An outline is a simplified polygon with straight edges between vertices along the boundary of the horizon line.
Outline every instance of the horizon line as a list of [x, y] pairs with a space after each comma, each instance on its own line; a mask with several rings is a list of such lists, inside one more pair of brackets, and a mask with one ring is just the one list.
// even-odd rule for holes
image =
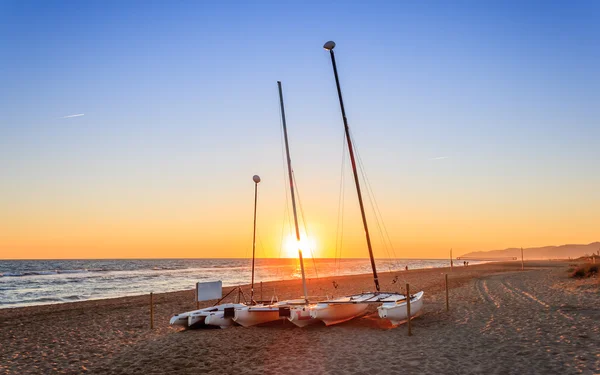
[[[239, 257], [163, 257], [165, 258], [160, 257], [156, 258], [150, 257], [146, 258], [142, 257], [133, 257], [129, 258], [0, 258], [0, 261], [54, 261], [77, 260], [189, 260], [212, 259], [234, 259], [236, 260], [241, 259], [250, 260], [253, 258]], [[426, 259], [437, 260], [444, 260], [450, 258], [424, 257], [420, 258], [408, 257], [404, 258], [400, 257], [395, 258], [383, 257], [377, 257], [374, 259], [389, 260], [409, 259], [416, 260], [422, 260]], [[312, 258], [304, 258], [307, 259], [369, 259], [369, 257], [344, 257], [340, 258], [334, 257], [316, 257]], [[299, 260], [296, 257], [257, 257], [254, 259], [292, 259]]]

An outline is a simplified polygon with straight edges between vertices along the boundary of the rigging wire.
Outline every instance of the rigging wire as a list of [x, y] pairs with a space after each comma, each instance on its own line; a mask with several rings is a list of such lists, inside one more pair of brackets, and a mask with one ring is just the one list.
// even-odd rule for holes
[[[388, 243], [394, 258], [396, 261], [396, 266], [398, 266], [397, 257], [394, 246], [392, 242], [380, 209], [375, 196], [374, 191], [370, 182], [366, 174], [365, 168], [361, 158], [359, 152], [357, 151], [358, 158], [361, 170], [361, 173], [365, 182], [374, 213], [376, 217], [376, 221], [379, 228], [381, 239], [384, 244], [384, 247], [388, 253], [388, 257], [391, 259], [387, 245], [385, 241]], [[390, 271], [391, 273], [391, 268], [389, 267]], [[377, 216], [379, 217], [377, 220]]]
[[[279, 120], [280, 140], [282, 163], [282, 171], [284, 190], [284, 197], [285, 203], [282, 221], [282, 225], [280, 243], [279, 253], [278, 258], [281, 259], [281, 257], [284, 245], [284, 238], [285, 228], [286, 224], [287, 224], [290, 232], [290, 237], [292, 234], [292, 229], [289, 199], [289, 183], [286, 172], [287, 168], [286, 161], [286, 155], [284, 145], [284, 139], [283, 126], [280, 106], [277, 106], [280, 115]], [[278, 277], [280, 276], [281, 267], [277, 267]], [[287, 223], [286, 222], [287, 217]]]
[[[345, 138], [345, 134], [343, 134], [342, 141], [342, 158], [340, 174], [340, 183], [338, 199], [338, 208], [336, 230], [336, 246], [335, 251], [334, 266], [336, 271], [336, 275], [339, 275], [341, 260], [343, 240], [344, 213], [345, 193], [345, 172], [346, 150], [344, 143]], [[338, 249], [339, 251], [339, 259], [338, 256]]]
[[[261, 252], [264, 259], [265, 253], [265, 252], [261, 236], [260, 237], [260, 232], [257, 228], [257, 237], [259, 245], [259, 251], [257, 251], [257, 253]], [[257, 271], [260, 267], [256, 267], [258, 265], [256, 261], [255, 263], [255, 278], [258, 279], [260, 278]], [[260, 277], [265, 276], [261, 274]]]
[[[303, 225], [307, 238], [311, 238], [311, 237], [308, 230], [307, 224], [304, 213], [303, 206], [301, 201], [300, 194], [293, 169], [292, 170], [292, 176], [294, 185], [296, 188], [296, 193], [298, 200], [298, 206], [299, 204], [302, 220]], [[315, 274], [317, 279], [319, 278], [315, 259], [312, 249], [313, 248], [311, 247], [307, 240], [307, 245], [311, 254], [312, 259], [313, 261], [313, 265], [315, 270]]]
[[[355, 141], [352, 133], [351, 136], [357, 156], [360, 171], [366, 187], [367, 193], [375, 219], [384, 249], [389, 259], [393, 253], [394, 259], [398, 260], [390, 237], [382, 215], [380, 210], [372, 187], [370, 181], [367, 176], [362, 159], [358, 150], [358, 146]], [[391, 273], [392, 271], [388, 262], [388, 268]], [[390, 247], [392, 252], [390, 254]], [[387, 242], [385, 241], [387, 236]]]

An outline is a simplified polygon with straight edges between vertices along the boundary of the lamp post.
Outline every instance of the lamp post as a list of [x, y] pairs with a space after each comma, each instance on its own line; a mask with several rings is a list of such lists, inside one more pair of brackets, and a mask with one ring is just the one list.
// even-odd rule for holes
[[254, 195], [254, 223], [253, 228], [252, 261], [251, 284], [251, 292], [250, 303], [252, 304], [254, 300], [253, 298], [254, 292], [254, 279], [255, 259], [255, 255], [256, 233], [256, 227], [257, 205], [257, 187], [261, 180], [258, 175], [254, 175], [253, 180], [255, 184]]

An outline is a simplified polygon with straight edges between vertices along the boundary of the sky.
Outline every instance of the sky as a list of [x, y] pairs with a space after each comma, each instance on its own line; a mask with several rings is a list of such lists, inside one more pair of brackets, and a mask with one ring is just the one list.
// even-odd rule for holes
[[264, 257], [293, 256], [282, 144], [277, 80], [283, 83], [292, 158], [304, 219], [303, 241], [317, 257], [368, 257], [355, 191], [348, 163], [344, 163], [343, 127], [329, 55], [321, 46], [330, 39], [338, 43], [335, 50], [349, 124], [383, 223], [378, 226], [371, 201], [365, 197], [376, 257], [439, 258], [479, 250], [594, 242], [600, 240], [600, 74], [600, 3], [594, 1], [560, 2], [524, 1], [259, 2], [203, 1], [1, 1], [0, 7], [0, 259], [244, 257], [252, 252], [253, 174], [260, 174], [257, 255]]

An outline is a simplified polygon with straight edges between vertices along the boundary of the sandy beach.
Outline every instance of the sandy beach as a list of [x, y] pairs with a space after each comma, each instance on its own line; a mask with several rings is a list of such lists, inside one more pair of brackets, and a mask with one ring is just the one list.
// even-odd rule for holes
[[[569, 262], [536, 262], [530, 261], [523, 272], [519, 262], [489, 264], [451, 269], [431, 269], [381, 274], [382, 290], [402, 291], [408, 282], [412, 292], [424, 290], [427, 296], [422, 314], [413, 321], [413, 336], [408, 338], [406, 325], [395, 328], [371, 315], [332, 327], [321, 325], [300, 329], [285, 321], [263, 327], [183, 331], [169, 327], [168, 320], [174, 314], [195, 308], [192, 290], [155, 295], [155, 330], [149, 330], [149, 296], [144, 296], [0, 310], [0, 374], [71, 373], [123, 374], [202, 373], [350, 373], [354, 374], [393, 373], [436, 373], [453, 374], [476, 373], [507, 374], [537, 373], [542, 374], [600, 374], [600, 284], [597, 278], [578, 280], [568, 278]], [[313, 296], [338, 295], [371, 289], [371, 275], [310, 279], [309, 290]], [[300, 280], [263, 283], [264, 298], [270, 296], [274, 289], [280, 299], [296, 297], [300, 288]], [[450, 312], [445, 312], [444, 273], [450, 273]]]

